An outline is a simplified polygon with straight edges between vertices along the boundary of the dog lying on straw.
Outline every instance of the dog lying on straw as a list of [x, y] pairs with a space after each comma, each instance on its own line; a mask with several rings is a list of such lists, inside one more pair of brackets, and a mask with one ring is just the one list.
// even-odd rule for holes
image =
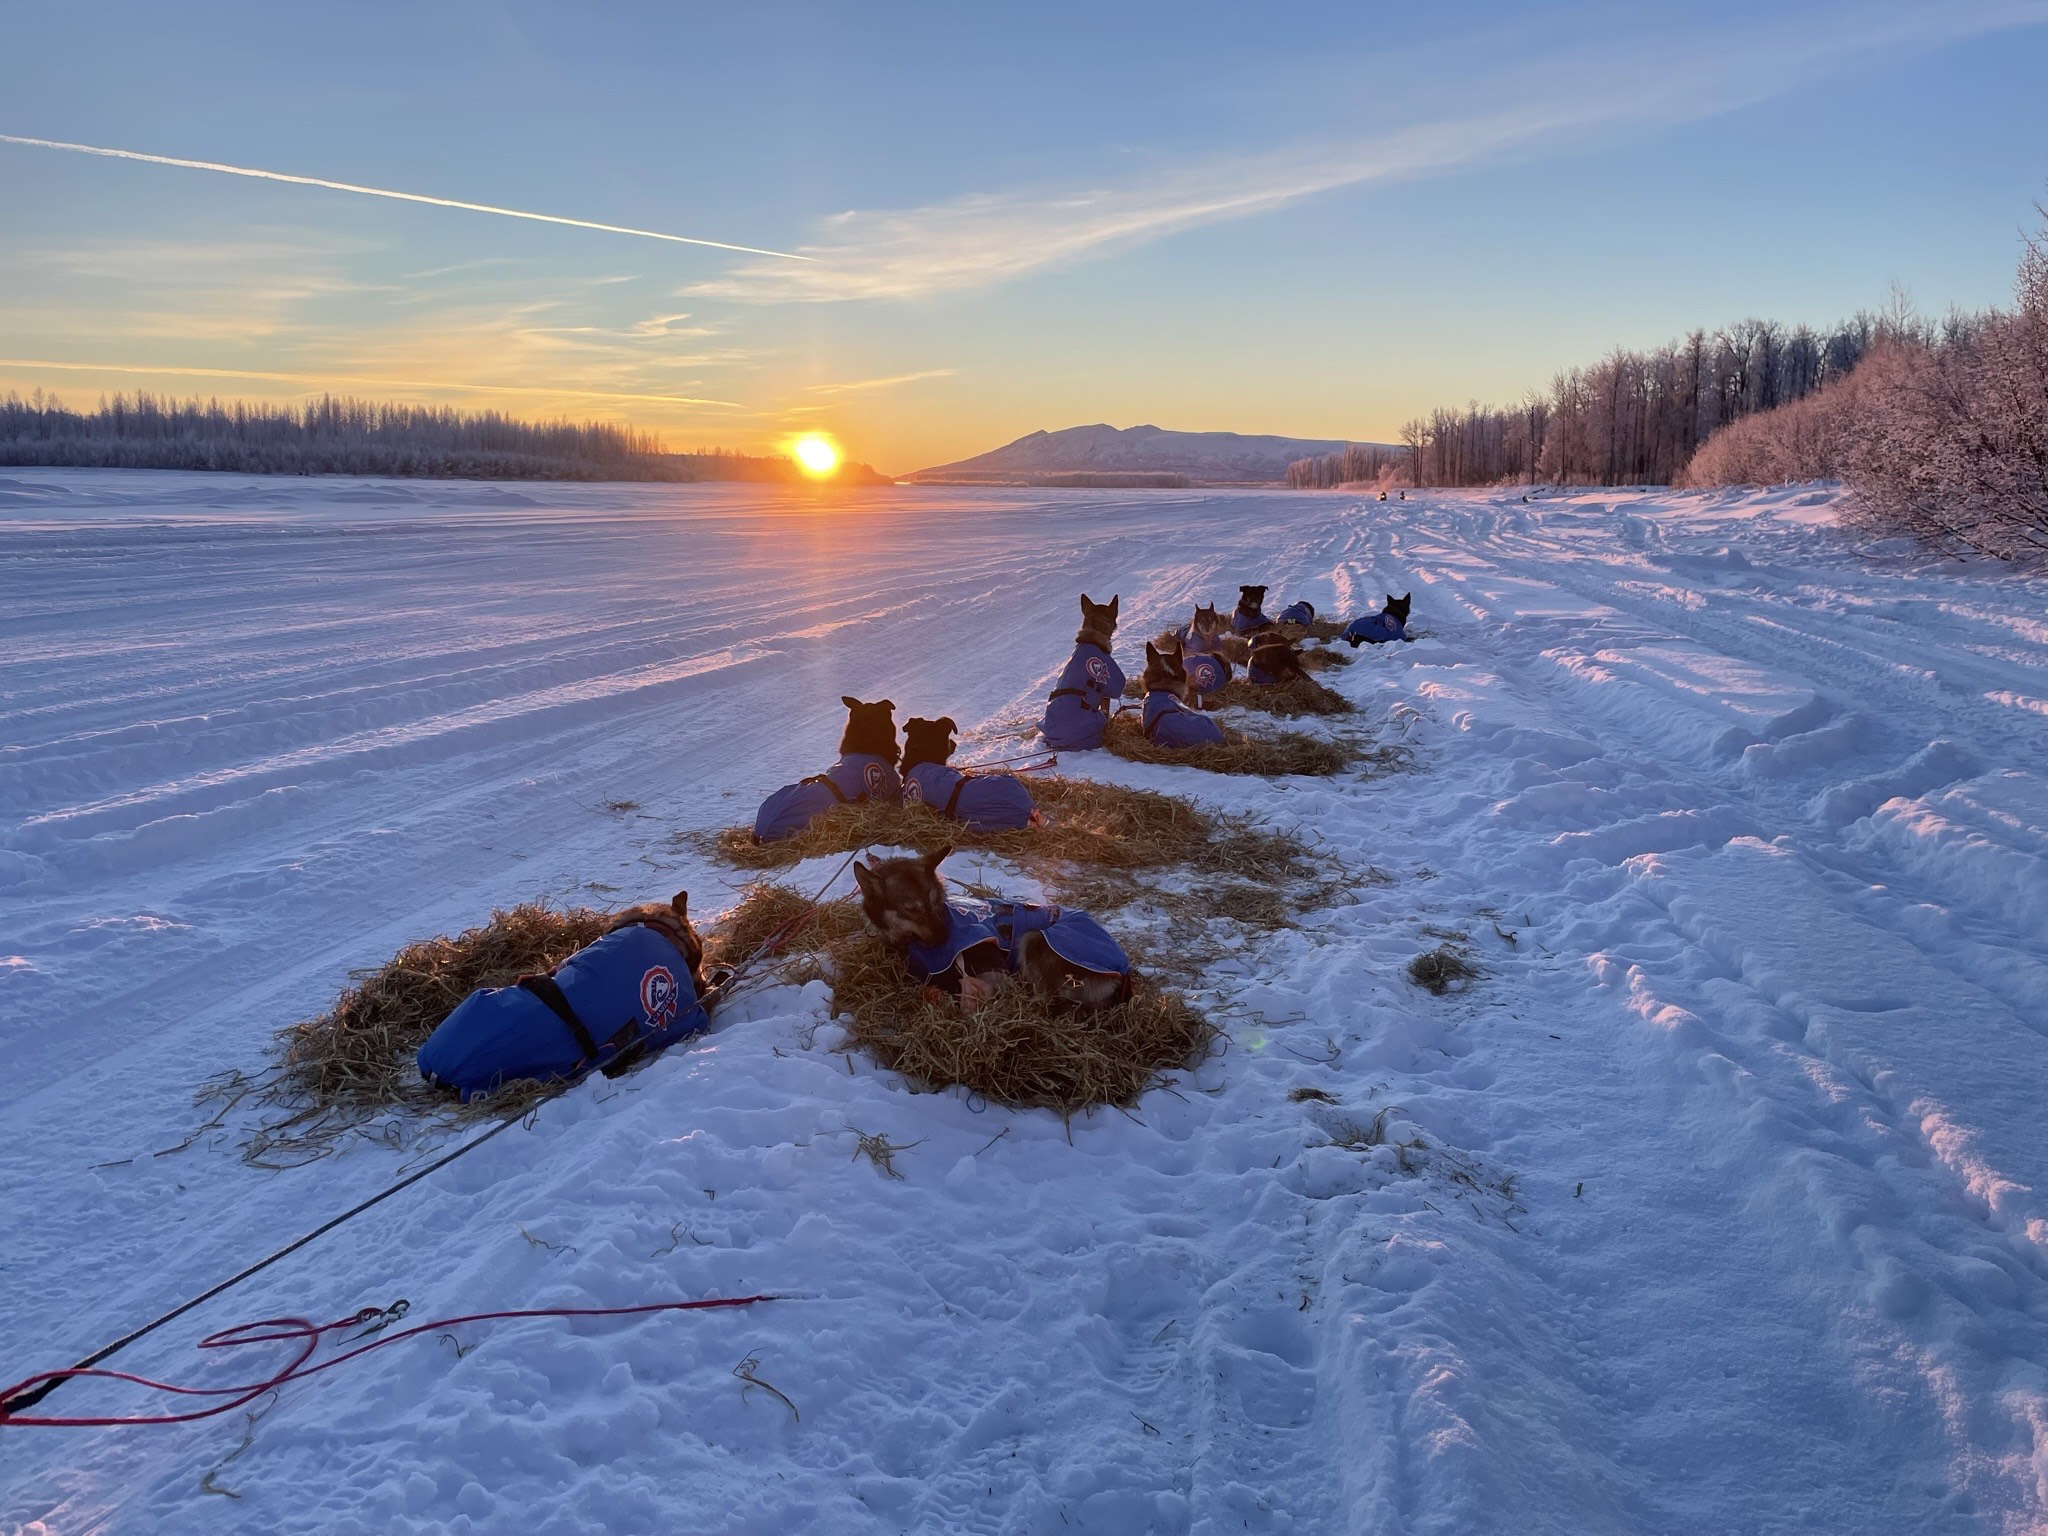
[[841, 698], [850, 715], [839, 745], [840, 757], [830, 770], [774, 791], [759, 809], [752, 834], [757, 844], [793, 836], [836, 804], [877, 802], [893, 804], [901, 800], [902, 784], [897, 767], [899, 750], [893, 718], [894, 701], [862, 702], [848, 695]]
[[680, 892], [667, 904], [638, 905], [616, 914], [599, 940], [578, 951], [548, 975], [523, 977], [514, 986], [480, 989], [457, 1006], [420, 1047], [417, 1058], [421, 1076], [434, 1085], [456, 1090], [465, 1101], [514, 1081], [572, 1080], [594, 1069], [611, 1075], [707, 1027], [702, 942], [687, 913], [687, 892]]
[[962, 772], [947, 763], [956, 745], [953, 735], [958, 728], [950, 716], [934, 720], [914, 718], [906, 722], [902, 773], [904, 804], [920, 803], [977, 831], [1016, 830], [1045, 823], [1026, 784], [1015, 774], [993, 771]]
[[937, 867], [952, 851], [948, 848], [923, 857], [899, 857], [853, 864], [864, 915], [885, 943], [902, 955], [912, 977], [925, 983], [929, 999], [953, 999], [963, 1012], [974, 1013], [1002, 986], [1022, 982], [1042, 999], [1086, 1009], [1105, 1007], [1130, 996], [1131, 961], [1117, 942], [1090, 914], [1060, 907], [1011, 902], [951, 900]]

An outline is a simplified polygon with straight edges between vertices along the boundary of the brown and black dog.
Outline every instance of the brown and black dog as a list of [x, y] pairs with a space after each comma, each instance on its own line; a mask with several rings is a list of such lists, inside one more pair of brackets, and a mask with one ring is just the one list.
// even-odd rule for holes
[[1274, 630], [1260, 632], [1253, 645], [1247, 667], [1247, 681], [1256, 686], [1275, 686], [1306, 675], [1296, 643]]
[[[1127, 978], [1088, 970], [1063, 960], [1042, 932], [1030, 931], [1019, 937], [1014, 972], [1009, 957], [993, 939], [961, 948], [951, 965], [927, 979], [928, 1000], [953, 999], [963, 1012], [971, 1013], [1018, 977], [1041, 998], [1094, 1009], [1113, 1003], [1128, 992]], [[853, 865], [865, 917], [885, 942], [900, 953], [915, 946], [941, 946], [947, 943], [952, 926], [944, 883], [937, 868], [952, 851], [949, 847], [928, 855], [887, 858]]]
[[1081, 624], [1075, 638], [1077, 644], [1095, 644], [1106, 652], [1112, 652], [1120, 605], [1120, 594], [1115, 594], [1106, 604], [1094, 603], [1085, 593], [1080, 594]]

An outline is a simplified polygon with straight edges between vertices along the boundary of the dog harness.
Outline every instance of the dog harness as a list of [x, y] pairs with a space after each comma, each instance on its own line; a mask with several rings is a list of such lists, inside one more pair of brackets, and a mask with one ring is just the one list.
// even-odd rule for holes
[[1315, 610], [1312, 604], [1304, 600], [1292, 604], [1283, 610], [1278, 617], [1278, 622], [1285, 624], [1309, 625], [1313, 623], [1315, 618]]
[[635, 924], [610, 933], [576, 953], [549, 975], [523, 977], [517, 984], [475, 991], [441, 1022], [419, 1049], [417, 1060], [422, 1077], [431, 1084], [457, 1090], [465, 1101], [512, 1081], [560, 1079], [617, 1063], [625, 1053], [651, 1054], [704, 1029], [709, 1019], [697, 995], [687, 958], [670, 938], [649, 925]]
[[923, 982], [951, 971], [966, 954], [986, 944], [1002, 957], [1002, 964], [982, 968], [1016, 970], [1019, 962], [1019, 941], [1026, 932], [1041, 932], [1056, 955], [1071, 965], [1100, 974], [1129, 977], [1132, 962], [1112, 935], [1087, 913], [1060, 907], [1001, 901], [974, 901], [949, 902], [946, 940], [934, 945], [911, 944], [906, 950], [907, 962], [915, 978]]
[[1021, 779], [1009, 773], [965, 773], [946, 764], [927, 762], [912, 767], [904, 774], [902, 799], [906, 804], [921, 803], [978, 831], [1016, 830], [1028, 826], [1036, 808], [1029, 790]]
[[1101, 747], [1112, 701], [1120, 697], [1126, 685], [1126, 675], [1107, 651], [1091, 642], [1078, 643], [1049, 698], [1040, 729], [1047, 745], [1055, 750], [1080, 750]]
[[1156, 746], [1164, 748], [1181, 748], [1224, 744], [1225, 738], [1222, 728], [1213, 720], [1191, 709], [1167, 691], [1160, 689], [1146, 694], [1143, 709], [1143, 723], [1146, 736]]
[[1405, 640], [1405, 622], [1385, 610], [1377, 614], [1356, 618], [1346, 627], [1341, 637], [1355, 649], [1361, 644], [1379, 644]]
[[769, 796], [758, 811], [753, 833], [756, 843], [764, 843], [795, 835], [815, 819], [839, 803], [894, 803], [902, 797], [902, 782], [893, 763], [876, 754], [843, 754], [828, 772], [782, 787]]

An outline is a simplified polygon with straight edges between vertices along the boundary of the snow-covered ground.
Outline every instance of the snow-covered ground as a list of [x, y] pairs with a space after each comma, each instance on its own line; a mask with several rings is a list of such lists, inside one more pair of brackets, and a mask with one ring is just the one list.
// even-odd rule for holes
[[[0, 1431], [0, 1529], [39, 1532], [2042, 1532], [2048, 1511], [2048, 582], [1844, 544], [1825, 493], [1429, 497], [1383, 505], [1330, 494], [880, 491], [833, 506], [773, 488], [488, 486], [22, 471], [0, 480], [0, 1379], [67, 1362], [391, 1179], [408, 1154], [366, 1144], [289, 1173], [247, 1168], [225, 1131], [192, 1142], [192, 1090], [401, 944], [531, 895], [612, 904], [688, 889], [707, 915], [739, 885], [671, 835], [746, 819], [761, 792], [829, 760], [846, 692], [979, 724], [983, 756], [1029, 718], [1068, 650], [1078, 590], [1123, 596], [1125, 645], [1248, 580], [1341, 614], [1410, 588], [1423, 638], [1330, 675], [1417, 763], [1391, 778], [1267, 783], [1073, 757], [1065, 764], [1299, 825], [1351, 884], [1343, 902], [1207, 970], [1229, 1051], [1139, 1110], [1075, 1123], [911, 1091], [835, 1044], [821, 989], [753, 992], [703, 1041], [618, 1082], [600, 1082], [120, 1357], [130, 1370], [218, 1382], [250, 1373], [190, 1348], [230, 1322], [410, 1299], [414, 1316], [779, 1290], [801, 1299], [631, 1323], [503, 1323], [401, 1345], [285, 1392], [259, 1415], [178, 1428]], [[1464, 933], [1487, 975], [1464, 995], [1430, 997], [1402, 969], [1443, 932]], [[854, 1152], [861, 1131], [909, 1144], [891, 1181]], [[91, 1384], [52, 1397], [51, 1412], [136, 1401]], [[747, 1358], [802, 1414], [733, 1376]]]

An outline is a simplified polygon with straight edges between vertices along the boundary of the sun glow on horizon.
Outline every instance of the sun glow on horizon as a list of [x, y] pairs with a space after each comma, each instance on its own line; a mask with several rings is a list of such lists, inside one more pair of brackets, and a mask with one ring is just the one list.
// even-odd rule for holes
[[823, 433], [807, 433], [795, 438], [790, 445], [791, 456], [805, 475], [815, 479], [827, 478], [837, 471], [843, 459], [841, 450], [833, 439]]

